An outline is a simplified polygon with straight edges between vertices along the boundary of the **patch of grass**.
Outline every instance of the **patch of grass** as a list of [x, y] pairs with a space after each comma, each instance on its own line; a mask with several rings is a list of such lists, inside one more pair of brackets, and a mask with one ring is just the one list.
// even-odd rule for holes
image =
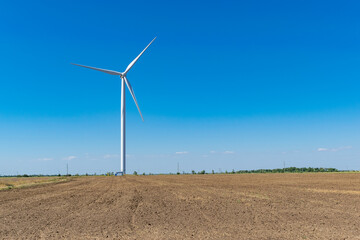
[[13, 184], [5, 183], [5, 184], [7, 187], [7, 189], [11, 189], [15, 186]]
[[53, 183], [60, 182], [68, 181], [72, 178], [70, 177], [25, 177], [27, 178], [19, 177], [3, 177], [5, 178], [0, 178], [0, 190], [7, 190], [15, 188], [20, 188], [29, 187], [37, 185]]

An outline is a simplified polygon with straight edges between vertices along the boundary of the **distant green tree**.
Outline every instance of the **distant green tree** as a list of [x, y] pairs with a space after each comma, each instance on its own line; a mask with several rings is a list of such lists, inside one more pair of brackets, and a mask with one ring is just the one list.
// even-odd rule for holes
[[135, 172], [134, 170], [133, 175], [138, 175], [136, 170]]

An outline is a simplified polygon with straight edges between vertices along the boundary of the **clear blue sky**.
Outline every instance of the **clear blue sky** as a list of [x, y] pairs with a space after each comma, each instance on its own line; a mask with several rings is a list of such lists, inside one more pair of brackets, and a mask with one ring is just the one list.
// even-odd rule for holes
[[275, 168], [286, 166], [335, 167], [341, 169], [360, 169], [360, 18], [358, 1], [109, 1], [2, 1], [0, 5], [0, 174], [65, 173], [67, 161], [71, 173], [101, 173], [118, 170], [120, 166], [120, 81], [117, 77], [71, 65], [69, 62], [122, 71], [154, 37], [159, 37], [128, 74], [146, 122], [143, 123], [127, 90], [127, 136], [128, 172], [176, 172], [179, 161], [181, 171]]

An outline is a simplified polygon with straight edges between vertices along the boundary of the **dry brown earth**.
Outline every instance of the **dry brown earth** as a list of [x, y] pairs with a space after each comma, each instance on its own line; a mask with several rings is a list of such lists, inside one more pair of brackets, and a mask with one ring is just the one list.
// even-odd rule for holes
[[81, 177], [65, 182], [35, 186], [30, 188], [5, 190], [0, 192], [0, 239], [7, 239], [189, 239], [360, 239], [360, 173], [311, 173], [307, 174], [250, 174], [228, 175], [178, 175], [107, 177]]

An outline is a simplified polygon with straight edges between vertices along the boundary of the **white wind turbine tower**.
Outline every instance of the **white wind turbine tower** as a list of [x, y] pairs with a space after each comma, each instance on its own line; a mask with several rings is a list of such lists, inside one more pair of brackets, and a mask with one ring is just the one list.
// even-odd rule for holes
[[120, 76], [122, 82], [121, 87], [121, 170], [118, 174], [124, 175], [126, 172], [126, 167], [125, 162], [126, 158], [125, 147], [126, 146], [125, 141], [125, 82], [130, 92], [139, 112], [142, 119], [144, 121], [142, 114], [139, 107], [133, 90], [130, 83], [127, 78], [126, 75], [128, 72], [142, 55], [153, 42], [156, 38], [156, 36], [138, 56], [129, 64], [124, 72], [120, 72], [109, 70], [87, 66], [71, 63], [75, 65], [95, 70], [110, 74], [111, 75], [116, 75]]

